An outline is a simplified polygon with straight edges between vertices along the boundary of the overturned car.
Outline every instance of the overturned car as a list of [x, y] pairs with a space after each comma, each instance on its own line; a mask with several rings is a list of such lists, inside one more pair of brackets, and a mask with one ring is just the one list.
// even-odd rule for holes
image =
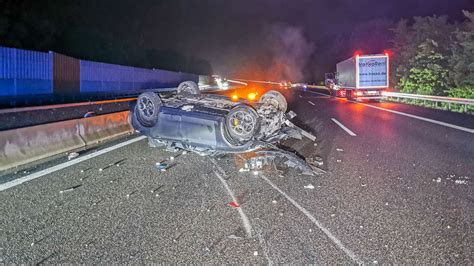
[[[298, 162], [297, 165], [305, 164], [304, 160], [291, 153], [280, 149], [276, 144], [280, 141], [290, 137], [300, 139], [304, 136], [309, 137], [314, 141], [314, 136], [295, 126], [290, 120], [295, 114], [287, 111], [287, 103], [285, 97], [277, 91], [271, 90], [265, 93], [257, 103], [243, 102], [235, 102], [226, 96], [214, 94], [201, 94], [198, 85], [190, 80], [180, 84], [175, 94], [159, 95], [151, 91], [142, 93], [131, 107], [131, 123], [136, 130], [149, 137], [150, 146], [165, 146], [170, 150], [182, 149], [195, 152], [201, 155], [215, 155], [227, 153], [240, 153], [270, 149], [278, 151], [288, 158]], [[305, 165], [298, 168], [304, 168], [309, 166]]]

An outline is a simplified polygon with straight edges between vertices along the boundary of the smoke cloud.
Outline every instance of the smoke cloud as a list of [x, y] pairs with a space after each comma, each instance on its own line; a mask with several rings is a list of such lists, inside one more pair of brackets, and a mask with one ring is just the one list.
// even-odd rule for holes
[[314, 45], [311, 41], [307, 40], [304, 34], [303, 28], [280, 24], [270, 26], [266, 30], [266, 32], [268, 47], [271, 53], [271, 64], [267, 71], [267, 78], [273, 80], [281, 80], [300, 81], [304, 79], [304, 69], [308, 63], [314, 51]]

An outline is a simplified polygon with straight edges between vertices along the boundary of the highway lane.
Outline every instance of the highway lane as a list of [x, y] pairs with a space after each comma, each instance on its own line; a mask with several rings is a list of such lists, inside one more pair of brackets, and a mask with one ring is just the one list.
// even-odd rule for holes
[[[326, 135], [331, 141], [325, 145], [324, 149], [327, 153], [329, 171], [334, 178], [348, 182], [341, 187], [342, 191], [340, 198], [350, 195], [343, 212], [351, 214], [341, 223], [363, 222], [361, 229], [354, 232], [354, 237], [365, 240], [363, 246], [372, 246], [367, 253], [378, 250], [378, 256], [401, 258], [392, 250], [398, 250], [407, 259], [411, 258], [416, 259], [434, 257], [442, 258], [447, 262], [457, 261], [460, 253], [467, 252], [473, 236], [470, 226], [473, 217], [472, 188], [468, 182], [472, 182], [474, 150], [474, 141], [473, 134], [395, 114], [334, 98], [329, 98], [313, 93], [303, 93], [302, 98], [316, 103], [314, 114], [309, 114], [306, 109], [311, 107], [310, 103], [304, 107], [294, 106], [309, 124], [312, 118], [316, 123], [324, 123]], [[337, 125], [330, 121], [335, 118], [348, 128], [356, 133], [356, 137], [351, 136]], [[409, 112], [418, 116], [418, 107], [411, 108], [404, 106]], [[364, 193], [352, 191], [358, 186], [364, 189]], [[459, 114], [447, 113], [442, 118]], [[377, 248], [386, 246], [389, 250]], [[386, 102], [373, 105], [386, 105]]]
[[[268, 169], [255, 175], [251, 172], [239, 172], [242, 162], [241, 156], [227, 156], [220, 158], [201, 157], [194, 154], [179, 155], [148, 147], [145, 139], [1, 192], [0, 206], [4, 214], [0, 218], [3, 261], [7, 263], [97, 263], [101, 262], [124, 263], [165, 262], [173, 263], [198, 262], [223, 263], [386, 263], [390, 262], [419, 263], [472, 263], [473, 217], [472, 178], [473, 134], [318, 94], [296, 90], [290, 96], [290, 108], [299, 114], [295, 122], [316, 134], [317, 143], [289, 141], [285, 144], [309, 157], [321, 156], [327, 173], [314, 176], [303, 176], [291, 169]], [[155, 163], [174, 155], [176, 165], [165, 172], [157, 171]], [[357, 136], [352, 136], [331, 119], [337, 120]], [[233, 201], [238, 201], [239, 209], [228, 205]], [[57, 161], [48, 162], [48, 166], [61, 163]]]

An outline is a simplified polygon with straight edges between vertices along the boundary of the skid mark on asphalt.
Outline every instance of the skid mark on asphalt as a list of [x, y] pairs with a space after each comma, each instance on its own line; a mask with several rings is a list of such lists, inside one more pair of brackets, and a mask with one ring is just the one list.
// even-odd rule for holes
[[363, 261], [351, 250], [344, 246], [344, 244], [325, 227], [308, 211], [300, 205], [293, 199], [284, 192], [266, 177], [263, 174], [259, 176], [268, 183], [272, 187], [288, 200], [289, 202], [299, 210], [315, 224], [319, 229], [325, 233], [328, 238], [335, 244], [349, 257], [357, 264], [363, 264]]

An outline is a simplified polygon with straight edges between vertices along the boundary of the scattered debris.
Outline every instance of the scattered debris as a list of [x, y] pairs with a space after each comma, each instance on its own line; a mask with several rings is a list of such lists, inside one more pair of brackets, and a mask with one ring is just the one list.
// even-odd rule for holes
[[435, 182], [440, 183], [441, 182], [441, 178], [439, 177], [436, 179], [431, 179]]
[[160, 185], [160, 186], [156, 188], [151, 190], [151, 193], [154, 193], [163, 187], [164, 187], [164, 185]]
[[88, 168], [80, 170], [81, 173], [84, 173], [92, 169], [93, 168]]
[[314, 186], [311, 184], [309, 184], [303, 187], [306, 189], [314, 189]]
[[258, 171], [254, 171], [253, 174], [254, 175], [256, 176], [260, 173]]
[[60, 193], [61, 194], [72, 191], [82, 186], [82, 184], [80, 184], [66, 189], [65, 190], [61, 190]]
[[80, 181], [83, 181], [89, 178], [91, 176], [84, 176], [86, 177], [82, 177], [81, 176]]
[[343, 150], [342, 148], [337, 148], [336, 150], [340, 152], [344, 151]]
[[75, 152], [72, 152], [68, 154], [68, 160], [71, 160], [79, 156], [79, 153]]
[[181, 108], [181, 109], [188, 112], [192, 110], [194, 107], [193, 105], [186, 105]]
[[278, 202], [275, 200], [273, 200], [272, 203], [275, 204]]
[[244, 238], [234, 235], [229, 235], [228, 238], [230, 239], [239, 240]]
[[343, 162], [339, 159], [335, 161], [339, 162], [337, 163]]
[[170, 156], [169, 160], [172, 161], [176, 158], [174, 156]]
[[158, 162], [155, 164], [156, 168], [162, 172], [168, 171], [167, 170], [169, 167], [169, 165], [163, 161], [162, 162]]
[[256, 256], [258, 256], [259, 252], [258, 254], [258, 251], [254, 251], [253, 255]]
[[457, 180], [456, 179], [455, 184], [467, 184], [467, 180]]
[[137, 190], [133, 191], [125, 196], [128, 198], [137, 192]]
[[240, 167], [239, 172], [248, 172], [251, 170], [248, 168], [241, 168]]
[[329, 216], [334, 217], [335, 217], [335, 214], [334, 213]]
[[241, 206], [237, 203], [235, 202], [231, 202], [228, 204], [230, 207], [238, 208]]

